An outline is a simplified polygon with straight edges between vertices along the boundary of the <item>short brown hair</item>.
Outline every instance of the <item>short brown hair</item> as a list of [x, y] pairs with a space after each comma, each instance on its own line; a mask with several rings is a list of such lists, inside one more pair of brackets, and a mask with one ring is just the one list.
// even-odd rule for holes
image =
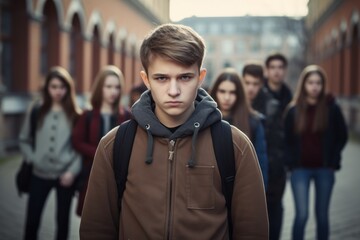
[[246, 64], [243, 69], [242, 74], [243, 77], [247, 74], [260, 79], [260, 81], [263, 81], [263, 68], [261, 64], [255, 63], [248, 63], [250, 64]]
[[270, 64], [271, 61], [275, 60], [279, 60], [284, 64], [282, 65], [286, 68], [288, 64], [288, 62], [286, 58], [283, 54], [279, 53], [274, 53], [270, 55], [266, 58], [265, 63], [266, 67], [268, 68]]
[[141, 46], [140, 53], [141, 62], [146, 73], [147, 73], [150, 61], [152, 57], [157, 56], [165, 57], [185, 66], [190, 66], [197, 63], [200, 71], [205, 52], [205, 46], [204, 41], [200, 35], [198, 34], [190, 27], [178, 24], [163, 24], [154, 29], [144, 40]]

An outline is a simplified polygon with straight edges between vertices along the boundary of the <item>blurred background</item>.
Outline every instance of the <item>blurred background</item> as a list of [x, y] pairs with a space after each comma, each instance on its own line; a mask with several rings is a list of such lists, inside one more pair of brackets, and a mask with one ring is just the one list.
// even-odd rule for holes
[[352, 133], [360, 134], [359, 112], [360, 106], [360, 59], [360, 39], [359, 35], [360, 21], [360, 0], [254, 0], [250, 1], [240, 0], [102, 0], [0, 0], [0, 133], [0, 156], [17, 147], [17, 137], [22, 117], [28, 105], [37, 95], [48, 69], [54, 65], [60, 65], [68, 69], [75, 80], [79, 102], [84, 106], [85, 98], [89, 92], [95, 76], [101, 66], [108, 64], [114, 64], [122, 69], [126, 80], [123, 104], [127, 104], [127, 97], [132, 86], [141, 83], [139, 73], [141, 66], [139, 55], [139, 47], [144, 36], [159, 23], [176, 22], [191, 26], [203, 36], [208, 46], [204, 66], [209, 71], [203, 86], [207, 87], [223, 67], [231, 66], [241, 71], [244, 64], [252, 59], [263, 62], [268, 53], [281, 52], [289, 59], [289, 66], [286, 80], [291, 88], [295, 87], [299, 74], [306, 64], [317, 63], [326, 69], [329, 79], [328, 90], [338, 97]]
[[[79, 104], [84, 107], [96, 74], [103, 65], [114, 64], [122, 70], [126, 80], [122, 103], [127, 106], [130, 89], [141, 83], [139, 72], [142, 68], [139, 56], [139, 48], [144, 37], [148, 32], [159, 24], [171, 22], [180, 23], [193, 27], [205, 40], [207, 49], [204, 66], [209, 71], [203, 86], [209, 87], [219, 72], [225, 67], [235, 67], [240, 73], [247, 62], [255, 60], [263, 63], [267, 55], [274, 52], [281, 52], [287, 57], [289, 62], [286, 81], [293, 91], [301, 71], [307, 64], [320, 64], [326, 71], [329, 79], [328, 90], [336, 96], [342, 108], [353, 140], [347, 145], [344, 155], [344, 170], [340, 171], [330, 214], [335, 216], [332, 226], [331, 239], [360, 239], [360, 209], [358, 205], [360, 198], [358, 184], [360, 180], [358, 172], [359, 164], [360, 145], [359, 140], [360, 134], [360, 0], [354, 0], [100, 0], [0, 0], [0, 188], [3, 193], [0, 202], [0, 239], [20, 239], [23, 226], [26, 198], [18, 198], [14, 186], [14, 174], [21, 160], [18, 155], [18, 135], [24, 114], [32, 101], [38, 97], [46, 74], [52, 66], [59, 65], [68, 69], [75, 81]], [[53, 239], [53, 199], [47, 206], [44, 218], [41, 239]], [[283, 239], [289, 239], [293, 213], [291, 195], [288, 189], [285, 196], [286, 214], [284, 222]], [[80, 219], [72, 216], [72, 228], [71, 239], [78, 239], [78, 227]], [[315, 239], [315, 227], [313, 220], [308, 223], [308, 239]]]

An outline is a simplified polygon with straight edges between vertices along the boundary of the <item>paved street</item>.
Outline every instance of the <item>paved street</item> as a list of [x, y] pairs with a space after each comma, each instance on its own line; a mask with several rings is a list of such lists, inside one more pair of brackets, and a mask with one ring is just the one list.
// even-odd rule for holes
[[[359, 205], [360, 199], [360, 143], [349, 142], [343, 154], [343, 167], [336, 175], [336, 183], [331, 204], [330, 216], [331, 218], [331, 240], [360, 240], [360, 209]], [[26, 195], [19, 197], [15, 189], [14, 176], [17, 169], [20, 163], [20, 156], [14, 156], [13, 158], [0, 164], [0, 187], [1, 191], [0, 210], [0, 240], [15, 240], [22, 239], [23, 228], [25, 215]], [[52, 192], [45, 209], [39, 235], [41, 240], [45, 240], [52, 239], [55, 231], [54, 210], [55, 199], [54, 192]], [[292, 197], [289, 184], [288, 183], [284, 200], [285, 210], [285, 214], [282, 237], [282, 240], [290, 240], [291, 228], [294, 215]], [[314, 219], [313, 208], [313, 203], [310, 209], [310, 216], [306, 230], [306, 240], [315, 240], [315, 231], [316, 227]], [[70, 239], [73, 240], [79, 239], [78, 232], [80, 219], [75, 216], [75, 200], [72, 211]], [[313, 199], [313, 193], [310, 197]]]
[[[348, 142], [342, 156], [343, 157], [341, 170], [336, 173], [336, 181], [333, 192], [330, 210], [330, 219], [331, 229], [330, 240], [360, 240], [360, 157], [360, 143]], [[294, 209], [290, 183], [288, 181], [284, 198], [285, 216], [283, 224], [282, 240], [289, 240], [291, 237], [291, 231], [294, 215]], [[313, 193], [314, 189], [312, 185], [310, 198], [309, 217], [307, 225], [305, 239], [308, 240], [316, 240], [316, 225], [314, 215], [314, 195]]]
[[[0, 240], [21, 240], [23, 235], [25, 216], [25, 212], [27, 199], [27, 195], [23, 195], [19, 197], [15, 188], [15, 174], [21, 162], [20, 156], [15, 156], [13, 159], [1, 164], [0, 167], [0, 187], [1, 191], [0, 214]], [[44, 210], [41, 227], [39, 233], [39, 240], [49, 240], [54, 239], [55, 227], [55, 191], [52, 191], [49, 197]], [[80, 220], [75, 214], [76, 198], [74, 198], [71, 213], [71, 223], [69, 239], [72, 240], [76, 240], [80, 238], [78, 232]]]

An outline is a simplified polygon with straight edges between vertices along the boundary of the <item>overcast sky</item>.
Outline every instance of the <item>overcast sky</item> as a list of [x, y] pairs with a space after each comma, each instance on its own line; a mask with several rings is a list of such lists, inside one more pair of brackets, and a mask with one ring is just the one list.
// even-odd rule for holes
[[184, 18], [194, 16], [202, 17], [217, 16], [241, 16], [245, 15], [262, 16], [296, 16], [294, 17], [305, 16], [307, 13], [307, 6], [308, 0], [170, 0], [170, 19], [173, 21], [178, 21]]

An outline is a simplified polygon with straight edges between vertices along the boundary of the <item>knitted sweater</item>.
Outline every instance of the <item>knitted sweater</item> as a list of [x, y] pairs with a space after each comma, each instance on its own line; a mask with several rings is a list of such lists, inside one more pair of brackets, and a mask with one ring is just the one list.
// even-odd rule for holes
[[37, 127], [35, 134], [35, 148], [33, 149], [31, 144], [30, 127], [30, 112], [27, 114], [19, 136], [20, 142], [20, 148], [26, 160], [33, 163], [34, 169], [33, 173], [37, 176], [48, 179], [56, 179], [65, 172], [69, 171], [76, 175], [80, 172], [81, 166], [81, 157], [73, 148], [71, 142], [72, 123], [68, 119], [65, 112], [61, 111], [49, 111], [45, 116], [41, 125]]

